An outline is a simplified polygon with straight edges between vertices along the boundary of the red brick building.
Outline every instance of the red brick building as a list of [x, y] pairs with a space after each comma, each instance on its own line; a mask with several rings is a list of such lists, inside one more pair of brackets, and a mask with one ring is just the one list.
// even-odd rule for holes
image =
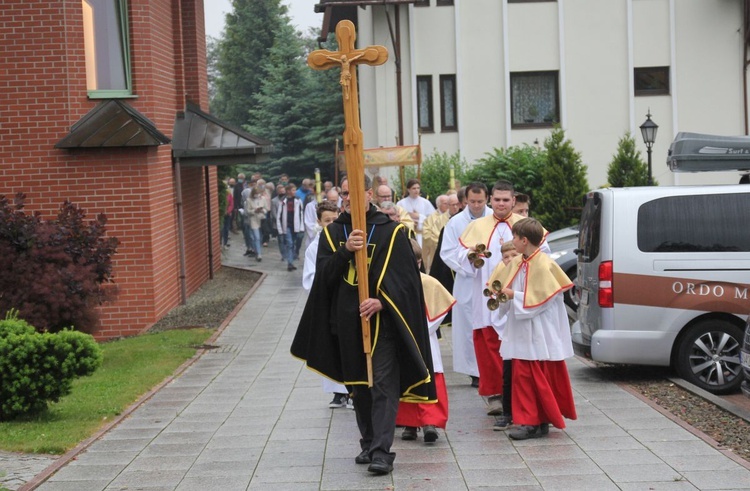
[[150, 326], [208, 279], [212, 271], [220, 266], [216, 167], [206, 165], [249, 161], [268, 150], [268, 143], [226, 127], [206, 114], [208, 105], [203, 0], [3, 0], [0, 16], [0, 193], [9, 197], [20, 191], [27, 194], [27, 212], [41, 211], [45, 218], [53, 218], [66, 198], [81, 206], [90, 218], [103, 211], [108, 218], [108, 234], [121, 240], [113, 274], [120, 291], [116, 301], [102, 307], [98, 338], [136, 334]]

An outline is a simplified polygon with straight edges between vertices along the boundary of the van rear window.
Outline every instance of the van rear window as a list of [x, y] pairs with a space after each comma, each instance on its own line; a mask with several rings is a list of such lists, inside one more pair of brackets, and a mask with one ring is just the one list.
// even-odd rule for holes
[[750, 193], [678, 196], [660, 198], [643, 204], [638, 211], [637, 243], [640, 250], [644, 252], [729, 252], [750, 251], [750, 222], [747, 217], [750, 212]]
[[593, 193], [593, 195], [589, 195], [586, 201], [582, 214], [579, 237], [579, 243], [578, 248], [580, 249], [579, 260], [585, 263], [591, 262], [598, 257], [600, 249], [601, 211], [601, 206], [602, 202], [600, 193]]

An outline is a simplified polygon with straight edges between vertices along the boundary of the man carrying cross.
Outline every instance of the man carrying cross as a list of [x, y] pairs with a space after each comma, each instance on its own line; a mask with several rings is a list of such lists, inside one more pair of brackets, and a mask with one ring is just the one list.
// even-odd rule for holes
[[411, 246], [402, 230], [403, 225], [395, 223], [370, 205], [372, 194], [371, 183], [364, 173], [363, 138], [359, 123], [357, 85], [355, 64], [381, 65], [387, 58], [387, 51], [381, 45], [354, 49], [356, 37], [353, 24], [345, 19], [337, 25], [336, 34], [340, 52], [317, 50], [308, 55], [308, 65], [315, 69], [340, 68], [345, 121], [343, 140], [349, 178], [341, 183], [344, 212], [322, 232], [317, 255], [315, 279], [291, 349], [293, 355], [306, 361], [308, 368], [352, 388], [362, 452], [354, 459], [359, 464], [369, 463], [368, 472], [386, 474], [392, 471], [395, 454], [390, 450], [394, 436], [398, 402], [436, 402], [436, 396], [421, 282]]
[[[386, 474], [392, 471], [395, 453], [391, 452], [399, 402], [436, 402], [433, 367], [424, 309], [424, 300], [420, 276], [409, 241], [402, 231], [403, 225], [393, 221], [368, 203], [372, 194], [369, 178], [365, 177], [366, 225], [364, 230], [353, 228], [349, 183], [346, 179], [340, 184], [344, 213], [321, 232], [316, 264], [316, 275], [291, 348], [291, 354], [306, 361], [308, 368], [349, 387], [353, 392], [353, 402], [360, 434], [361, 453], [354, 458], [357, 464], [370, 464], [368, 470], [375, 474]], [[362, 332], [359, 328], [360, 317], [367, 317], [373, 327], [372, 346], [373, 386], [368, 388], [366, 361], [362, 348]], [[354, 252], [365, 250], [369, 267], [368, 275], [371, 298], [359, 302], [357, 284], [359, 277], [355, 266]]]

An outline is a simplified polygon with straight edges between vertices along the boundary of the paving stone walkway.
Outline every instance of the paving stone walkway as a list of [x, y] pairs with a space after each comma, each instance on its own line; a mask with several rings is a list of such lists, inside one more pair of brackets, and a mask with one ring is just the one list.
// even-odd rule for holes
[[451, 372], [450, 329], [442, 342], [450, 402], [450, 419], [447, 429], [433, 445], [396, 438], [394, 449], [397, 455], [393, 474], [374, 477], [352, 459], [360, 451], [353, 410], [327, 408], [330, 396], [322, 392], [319, 378], [290, 356], [289, 347], [306, 298], [301, 284], [301, 269], [288, 273], [272, 242], [262, 264], [239, 256], [239, 251], [225, 252], [224, 264], [253, 267], [268, 272], [267, 278], [214, 344], [222, 347], [209, 352], [142, 406], [38, 487], [43, 491], [160, 490], [395, 490], [641, 490], [750, 489], [750, 470], [652, 408], [649, 404], [599, 376], [598, 371], [575, 359], [568, 361], [579, 417], [563, 431], [552, 429], [548, 438], [513, 442], [502, 432], [492, 432], [493, 418], [486, 415], [485, 401], [470, 387], [468, 377]]

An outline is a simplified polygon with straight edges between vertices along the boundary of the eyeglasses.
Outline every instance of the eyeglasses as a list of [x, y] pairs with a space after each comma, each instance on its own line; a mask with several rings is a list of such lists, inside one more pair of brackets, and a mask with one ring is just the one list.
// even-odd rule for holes
[[347, 191], [343, 191], [339, 193], [340, 196], [344, 198], [348, 197], [350, 193]]
[[390, 199], [391, 197], [390, 193], [389, 195], [378, 195], [379, 198], [384, 199]]

